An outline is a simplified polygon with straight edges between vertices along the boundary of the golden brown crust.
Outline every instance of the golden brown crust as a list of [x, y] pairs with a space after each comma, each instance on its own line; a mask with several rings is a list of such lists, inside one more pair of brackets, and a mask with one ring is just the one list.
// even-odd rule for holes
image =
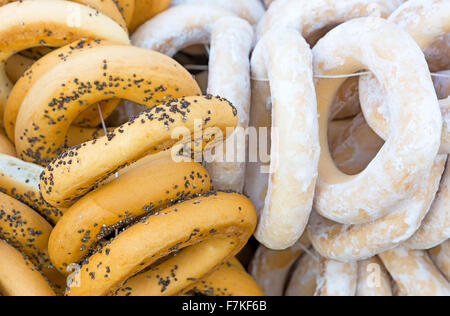
[[132, 33], [141, 25], [145, 22], [161, 12], [168, 8], [170, 4], [170, 0], [135, 0], [135, 7], [133, 15], [131, 22], [129, 26], [130, 33]]
[[165, 102], [144, 112], [134, 120], [116, 129], [107, 136], [73, 148], [65, 152], [48, 165], [41, 177], [41, 190], [45, 200], [53, 205], [70, 206], [77, 198], [86, 193], [109, 176], [125, 166], [152, 152], [156, 153], [169, 148], [179, 140], [172, 138], [173, 132], [181, 129], [189, 135], [194, 135], [194, 130], [203, 131], [208, 130], [215, 134], [219, 130], [226, 136], [226, 129], [235, 127], [237, 123], [237, 116], [236, 109], [225, 99], [209, 96], [201, 96], [199, 97], [188, 97]]
[[[146, 295], [173, 295], [181, 292], [194, 282], [216, 268], [223, 262], [230, 259], [238, 253], [247, 242], [256, 227], [256, 212], [251, 202], [245, 197], [238, 194], [217, 192], [180, 203], [142, 220], [124, 231], [108, 244], [90, 257], [77, 274], [78, 287], [72, 285], [66, 294], [73, 295], [105, 295], [119, 289], [117, 293], [122, 292], [126, 295], [131, 295], [133, 290], [145, 291]], [[147, 266], [148, 270], [125, 282], [129, 278], [137, 273], [142, 272]], [[163, 258], [169, 258], [162, 263], [153, 265]]]

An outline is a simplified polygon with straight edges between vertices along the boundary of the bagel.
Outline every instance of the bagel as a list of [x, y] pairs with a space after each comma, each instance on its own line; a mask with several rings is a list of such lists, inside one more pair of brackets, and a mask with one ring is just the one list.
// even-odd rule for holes
[[[52, 205], [69, 206], [79, 197], [89, 191], [104, 179], [117, 170], [151, 152], [155, 153], [171, 147], [177, 140], [172, 137], [172, 133], [180, 128], [194, 135], [194, 129], [201, 131], [206, 129], [211, 130], [215, 133], [219, 129], [223, 131], [237, 125], [237, 111], [228, 101], [216, 97], [206, 96], [204, 97], [188, 97], [165, 102], [144, 112], [133, 121], [123, 125], [106, 136], [94, 141], [80, 145], [65, 152], [49, 164], [41, 176], [41, 191], [46, 201]], [[76, 179], [70, 175], [77, 175]]]
[[0, 260], [0, 292], [6, 296], [55, 296], [54, 292], [40, 273], [25, 256], [2, 240], [0, 240], [0, 256], [3, 260]]
[[[49, 242], [50, 256], [55, 265], [62, 273], [69, 264], [78, 262], [96, 245], [97, 241], [108, 235], [113, 231], [126, 225], [144, 215], [164, 208], [178, 200], [189, 198], [196, 194], [205, 193], [211, 191], [211, 180], [205, 169], [199, 164], [194, 162], [188, 163], [175, 163], [171, 157], [167, 156], [160, 159], [147, 162], [124, 173], [119, 178], [95, 191], [89, 193], [67, 210], [52, 232]], [[131, 193], [130, 199], [123, 197], [124, 188]]]
[[306, 0], [277, 0], [268, 10], [257, 26], [257, 35], [258, 39], [271, 29], [277, 27], [292, 28], [299, 31], [309, 43], [315, 34], [322, 29], [335, 26], [349, 20], [373, 14], [374, 9], [378, 9], [381, 17], [386, 18], [399, 6], [407, 0], [350, 0], [340, 1], [318, 0], [314, 1]]
[[357, 225], [344, 225], [330, 221], [313, 212], [310, 221], [308, 228], [309, 237], [317, 252], [327, 258], [340, 261], [355, 261], [367, 259], [387, 250], [392, 249], [410, 238], [418, 230], [432, 203], [436, 193], [439, 187], [439, 183], [442, 175], [447, 157], [440, 155], [436, 160], [432, 170], [419, 186], [417, 190], [409, 200], [404, 201], [395, 207], [391, 213], [382, 218], [369, 223]]
[[379, 296], [388, 297], [393, 296], [392, 289], [392, 281], [386, 269], [381, 261], [378, 257], [372, 257], [372, 258], [359, 262], [358, 273], [358, 283], [356, 296], [370, 297], [374, 297]]
[[434, 43], [427, 47], [424, 51], [426, 58], [430, 67], [430, 71], [435, 72], [446, 69], [450, 69], [450, 63], [448, 58], [449, 54], [449, 47], [448, 43], [450, 39], [450, 36], [447, 32], [447, 34], [440, 36]]
[[[256, 225], [256, 214], [253, 206], [247, 198], [238, 194], [217, 192], [180, 203], [142, 220], [124, 231], [113, 240], [95, 253], [82, 265], [77, 277], [80, 282], [69, 287], [67, 294], [72, 296], [87, 295], [103, 295], [122, 292], [143, 291], [148, 295], [171, 295], [181, 293], [196, 280], [201, 278], [220, 266], [220, 263], [230, 259], [242, 248], [250, 237]], [[154, 264], [166, 256], [170, 257], [162, 263]], [[128, 278], [142, 271], [132, 279]], [[168, 256], [175, 253], [177, 256]]]
[[[33, 85], [45, 74], [54, 67], [63, 62], [70, 63], [73, 56], [75, 56], [79, 53], [107, 43], [100, 40], [85, 40], [83, 39], [62, 47], [51, 52], [32, 65], [17, 82], [11, 91], [5, 107], [4, 118], [4, 123], [6, 131], [10, 139], [14, 141], [15, 136], [14, 132], [17, 116], [21, 106], [27, 94]], [[81, 126], [91, 126], [96, 127], [101, 123], [96, 104], [80, 114], [74, 121], [74, 125]], [[102, 114], [106, 117], [112, 112], [119, 102], [118, 100], [109, 100], [101, 103]]]
[[13, 157], [17, 157], [17, 154], [14, 146], [6, 136], [2, 135], [0, 135], [0, 154], [3, 154], [8, 155]]
[[114, 2], [117, 6], [124, 19], [127, 26], [130, 27], [130, 25], [132, 21], [135, 9], [136, 4], [136, 0], [113, 0]]
[[169, 7], [171, 0], [135, 0], [135, 6], [132, 18], [129, 27], [130, 33], [132, 33], [141, 25], [156, 15], [167, 9]]
[[15, 142], [18, 153], [22, 159], [44, 165], [66, 149], [64, 142], [67, 131], [72, 121], [88, 106], [105, 99], [116, 98], [124, 98], [150, 106], [167, 99], [180, 97], [184, 95], [195, 95], [200, 93], [198, 86], [190, 74], [172, 59], [159, 53], [131, 46], [108, 45], [95, 47], [81, 51], [71, 57], [69, 63], [59, 63], [39, 78], [30, 88], [22, 103], [17, 117], [15, 129]]
[[245, 270], [241, 263], [235, 258], [234, 258], [224, 264], [216, 271], [199, 282], [186, 292], [187, 294], [213, 296], [263, 296], [263, 293], [255, 281]]
[[[0, 7], [0, 18], [3, 22], [0, 31], [1, 37], [5, 39], [0, 46], [3, 68], [0, 69], [0, 108], [2, 117], [5, 104], [12, 85], [5, 72], [4, 64], [14, 53], [31, 47], [42, 46], [61, 46], [73, 41], [82, 37], [102, 39], [107, 39], [115, 42], [128, 43], [128, 35], [118, 24], [111, 19], [86, 6], [57, 0], [31, 0], [22, 2], [13, 2]], [[73, 12], [67, 8], [76, 9], [78, 13], [79, 21], [73, 21]]]
[[6, 61], [5, 69], [7, 76], [11, 82], [16, 83], [20, 78], [25, 72], [27, 70], [32, 66], [35, 61], [33, 59], [23, 56], [19, 54], [16, 54], [12, 56]]
[[48, 255], [48, 241], [52, 227], [47, 221], [27, 206], [12, 198], [0, 192], [0, 238], [25, 254], [36, 267], [40, 271], [46, 276], [59, 292], [65, 288], [65, 280], [56, 270], [53, 266]]
[[307, 234], [304, 234], [297, 243], [285, 250], [279, 251], [269, 249], [260, 244], [251, 262], [249, 269], [250, 273], [267, 296], [282, 296], [291, 270], [298, 258], [304, 253], [304, 249], [308, 248], [310, 244]]
[[433, 261], [447, 279], [449, 282], [450, 278], [450, 241], [448, 240], [437, 247], [436, 247], [428, 251]]
[[317, 288], [314, 296], [356, 296], [358, 273], [358, 262], [353, 262], [345, 263], [327, 259], [320, 257], [319, 267], [319, 271], [317, 279]]
[[239, 123], [235, 134], [229, 137], [224, 150], [216, 148], [214, 157], [208, 157], [207, 168], [213, 180], [216, 189], [242, 192], [244, 186], [245, 170], [245, 158], [244, 153], [246, 153], [245, 130], [248, 126], [250, 106], [250, 64], [249, 57], [253, 44], [254, 33], [252, 28], [246, 21], [232, 16], [230, 12], [214, 6], [181, 5], [170, 8], [144, 25], [132, 36], [132, 43], [137, 46], [162, 52], [172, 57], [177, 51], [193, 44], [202, 44], [211, 43], [209, 66], [208, 93], [212, 95], [219, 95], [227, 99], [235, 105], [238, 111]]
[[264, 15], [265, 11], [263, 6], [259, 0], [172, 0], [170, 5], [174, 6], [188, 4], [199, 6], [213, 6], [222, 8], [232, 12], [243, 19], [247, 20], [250, 24], [255, 25]]
[[0, 154], [0, 191], [27, 205], [38, 212], [47, 220], [51, 223], [56, 223], [62, 215], [62, 211], [50, 205], [43, 199], [39, 188], [40, 178], [39, 178], [44, 169], [37, 165], [24, 162], [14, 157]]
[[[251, 66], [253, 78], [269, 78], [270, 82], [260, 81], [253, 81], [252, 92], [251, 127], [269, 129], [274, 137], [269, 141], [270, 149], [270, 176], [263, 172], [264, 162], [247, 163], [245, 193], [251, 197], [260, 215], [256, 238], [268, 248], [276, 250], [286, 249], [294, 244], [304, 232], [311, 210], [317, 175], [317, 168], [320, 151], [318, 134], [316, 95], [314, 89], [311, 52], [307, 44], [297, 31], [288, 29], [277, 29], [267, 33], [257, 45], [252, 56]], [[258, 148], [266, 154], [267, 149]]]
[[[345, 79], [332, 79], [320, 78], [316, 80], [316, 91], [318, 98], [319, 128], [322, 153], [319, 162], [319, 174], [315, 197], [314, 206], [318, 213], [327, 218], [343, 224], [362, 224], [376, 220], [392, 212], [394, 206], [401, 201], [410, 198], [416, 188], [419, 181], [429, 173], [439, 149], [442, 124], [442, 119], [428, 68], [423, 54], [409, 35], [394, 24], [382, 19], [371, 17], [355, 19], [340, 25], [331, 31], [313, 48], [314, 58], [314, 70], [317, 75], [337, 75], [341, 73], [352, 73], [365, 68], [372, 70], [380, 81], [389, 88], [386, 94], [396, 125], [395, 131], [375, 158], [363, 172], [357, 175], [346, 175], [336, 168], [328, 148], [327, 129], [331, 102], [338, 89]], [[389, 46], [389, 58], [379, 52]], [[397, 71], [396, 80], [391, 80], [392, 71]], [[411, 117], [408, 113], [415, 112], [415, 116]], [[409, 128], [412, 126], [427, 128]]]
[[[317, 279], [319, 272], [319, 263], [318, 258], [314, 257], [306, 252], [300, 259], [297, 265], [293, 271], [289, 281], [286, 288], [285, 296], [314, 296], [317, 286]], [[314, 256], [315, 254], [314, 250], [313, 252]]]
[[380, 258], [383, 262], [387, 269], [399, 288], [400, 294], [408, 296], [450, 296], [450, 285], [446, 278], [436, 268], [428, 255], [425, 251], [409, 250], [402, 247], [397, 248], [380, 254]]
[[450, 163], [447, 161], [446, 169], [443, 174], [439, 190], [427, 215], [423, 221], [419, 230], [407, 241], [402, 245], [407, 248], [419, 250], [430, 249], [439, 245], [450, 238], [450, 216], [449, 212], [450, 204], [449, 197], [450, 199]]
[[[450, 31], [450, 24], [447, 18], [450, 13], [450, 3], [445, 0], [411, 0], [401, 6], [390, 16], [389, 21], [396, 24], [410, 34], [422, 50], [431, 45], [436, 39]], [[385, 103], [386, 101], [383, 97], [382, 89], [375, 78], [371, 75], [361, 77], [359, 86], [362, 109], [369, 124], [373, 130], [385, 140], [391, 135], [390, 131], [392, 128], [390, 124], [392, 114]], [[440, 153], [450, 153], [449, 148], [442, 147]], [[445, 132], [442, 138], [450, 138]], [[450, 142], [450, 139], [447, 139], [443, 142]]]

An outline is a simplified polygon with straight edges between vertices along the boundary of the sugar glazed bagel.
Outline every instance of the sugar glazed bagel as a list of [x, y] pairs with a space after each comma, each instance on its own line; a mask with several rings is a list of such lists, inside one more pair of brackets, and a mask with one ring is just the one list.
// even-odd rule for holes
[[[67, 291], [67, 295], [104, 295], [124, 292], [128, 295], [132, 295], [134, 290], [148, 295], [172, 295], [181, 293], [197, 280], [220, 267], [221, 263], [232, 258], [245, 244], [256, 226], [256, 214], [253, 206], [247, 198], [239, 194], [218, 192], [209, 194], [180, 203], [142, 219], [99, 249], [83, 263], [76, 277], [80, 283], [73, 283]], [[155, 265], [162, 258], [168, 259]], [[196, 219], [188, 222], [187, 218]], [[169, 222], [171, 229], [166, 229]], [[169, 256], [175, 252], [177, 256]], [[136, 277], [128, 279], [137, 273]], [[197, 262], [193, 267], [192, 262]]]
[[[239, 123], [235, 134], [229, 135], [225, 150], [216, 148], [217, 157], [209, 157], [207, 167], [216, 188], [222, 190], [230, 190], [242, 192], [244, 186], [245, 168], [245, 154], [246, 145], [244, 131], [248, 127], [250, 106], [250, 64], [249, 57], [253, 44], [254, 33], [252, 27], [244, 20], [234, 17], [232, 13], [218, 7], [212, 6], [181, 5], [170, 8], [146, 23], [136, 31], [132, 38], [133, 45], [159, 51], [172, 57], [177, 51], [194, 44], [204, 44], [211, 43], [209, 62], [209, 75], [207, 92], [212, 95], [219, 95], [227, 99], [235, 105], [238, 111]], [[228, 160], [231, 154], [232, 159]]]
[[237, 110], [227, 101], [218, 97], [204, 96], [202, 97], [189, 97], [170, 100], [145, 111], [135, 119], [117, 128], [106, 136], [75, 147], [66, 151], [48, 165], [41, 176], [41, 189], [44, 199], [52, 205], [63, 207], [72, 205], [79, 198], [118, 170], [135, 161], [149, 153], [155, 153], [169, 148], [180, 140], [173, 138], [173, 132], [180, 128], [194, 136], [194, 129], [199, 129], [203, 136], [203, 131], [210, 130], [213, 136], [215, 131], [235, 127], [237, 123]]
[[[334, 221], [346, 224], [360, 224], [378, 219], [391, 212], [395, 204], [410, 197], [416, 187], [416, 183], [429, 173], [439, 149], [442, 121], [439, 106], [425, 58], [416, 43], [402, 30], [394, 24], [378, 18], [359, 18], [341, 25], [328, 33], [313, 49], [315, 73], [319, 75], [337, 75], [343, 73], [352, 73], [368, 67], [383, 84], [390, 87], [385, 93], [396, 127], [376, 157], [362, 173], [352, 176], [345, 175], [335, 167], [328, 148], [327, 135], [328, 118], [332, 99], [344, 79], [316, 79], [316, 90], [318, 101], [320, 140], [322, 151], [319, 164], [319, 176], [314, 205], [318, 213]], [[393, 69], [397, 73], [395, 82], [390, 79]], [[389, 56], [380, 52], [389, 46]], [[406, 113], [416, 113], [413, 118]]]
[[65, 138], [68, 128], [76, 117], [91, 105], [97, 102], [112, 98], [125, 98], [144, 105], [152, 106], [156, 103], [185, 95], [196, 95], [200, 93], [198, 86], [189, 73], [175, 61], [170, 58], [159, 53], [135, 47], [114, 45], [104, 45], [81, 51], [71, 57], [67, 63], [60, 63], [56, 65], [40, 77], [30, 88], [22, 103], [17, 117], [15, 129], [15, 143], [20, 157], [25, 160], [40, 164], [45, 165], [66, 149]]
[[[2, 52], [2, 67], [0, 71], [0, 97], [1, 115], [12, 86], [6, 74], [4, 66], [9, 57], [22, 50], [38, 46], [58, 47], [74, 41], [80, 38], [108, 39], [115, 42], [124, 43], [128, 42], [128, 36], [125, 30], [112, 19], [86, 6], [66, 1], [44, 0], [32, 1], [27, 1], [10, 3], [0, 7], [0, 18], [3, 22], [0, 29], [0, 33], [4, 39], [0, 48]], [[67, 23], [73, 20], [68, 6], [75, 7], [79, 14], [79, 23]]]
[[[413, 37], [422, 50], [424, 50], [440, 37], [450, 31], [450, 24], [447, 18], [450, 13], [450, 2], [443, 0], [412, 0], [404, 4], [400, 7], [390, 16], [389, 21], [395, 23], [401, 27]], [[376, 79], [372, 75], [364, 76], [360, 79], [360, 96], [363, 111], [368, 123], [383, 139], [387, 139], [390, 135], [391, 126], [390, 121], [392, 116], [383, 97], [382, 89]], [[446, 145], [449, 141], [449, 136], [445, 129], [442, 135], [442, 143]], [[449, 153], [447, 146], [441, 146], [441, 153]], [[446, 115], [445, 107], [442, 112]]]
[[187, 4], [196, 5], [197, 7], [202, 6], [210, 6], [219, 7], [227, 10], [232, 12], [243, 19], [247, 20], [250, 24], [254, 25], [264, 16], [265, 11], [263, 6], [259, 0], [172, 0], [171, 3], [172, 6]]
[[54, 292], [40, 273], [33, 265], [33, 263], [17, 250], [10, 246], [4, 241], [0, 239], [0, 256], [3, 260], [0, 260], [0, 291], [2, 295], [9, 296], [55, 296]]
[[[264, 162], [247, 163], [245, 191], [251, 198], [260, 214], [256, 237], [262, 244], [271, 249], [285, 249], [293, 245], [304, 232], [311, 210], [317, 175], [317, 168], [320, 152], [317, 121], [316, 98], [313, 84], [312, 61], [312, 54], [306, 42], [296, 31], [287, 29], [278, 29], [266, 34], [255, 48], [251, 61], [253, 78], [269, 78], [269, 82], [254, 80], [252, 90], [251, 126], [259, 128], [265, 127], [272, 131], [270, 154], [270, 170], [263, 174]], [[296, 166], [304, 167], [292, 170]]]

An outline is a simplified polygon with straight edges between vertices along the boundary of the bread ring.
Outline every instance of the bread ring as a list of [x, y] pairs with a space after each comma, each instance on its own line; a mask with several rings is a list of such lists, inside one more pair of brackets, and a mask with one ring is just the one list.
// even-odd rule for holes
[[170, 5], [174, 6], [188, 4], [199, 6], [208, 6], [219, 7], [227, 10], [232, 12], [243, 19], [244, 19], [254, 26], [262, 18], [265, 13], [264, 7], [259, 0], [172, 0]]
[[[450, 2], [443, 0], [412, 0], [405, 3], [394, 12], [388, 20], [395, 23], [401, 27], [412, 36], [419, 46], [423, 50], [431, 44], [440, 36], [445, 34], [450, 31], [450, 22], [447, 20], [450, 13]], [[367, 75], [360, 78], [360, 98], [363, 111], [368, 123], [381, 138], [386, 139], [390, 134], [390, 113], [383, 97], [382, 89], [375, 78], [371, 75]], [[445, 132], [442, 136], [444, 142], [450, 143], [449, 137]], [[450, 148], [442, 147], [440, 153], [450, 153]], [[448, 120], [447, 117], [444, 121]]]
[[[126, 25], [123, 17], [113, 0], [69, 0], [69, 1], [81, 4], [89, 7], [109, 17], [124, 28], [126, 31]], [[0, 6], [10, 3], [14, 2], [18, 2], [21, 0], [0, 0]]]
[[49, 280], [60, 293], [65, 287], [65, 279], [56, 270], [53, 266], [48, 255], [47, 249], [49, 236], [52, 229], [51, 225], [30, 208], [16, 200], [0, 192], [0, 238], [25, 254], [33, 263]]
[[446, 276], [447, 280], [450, 280], [450, 240], [447, 240], [447, 241], [441, 244], [441, 245], [430, 250], [429, 253], [433, 261], [443, 274]]
[[450, 199], [450, 162], [447, 162], [446, 168], [441, 181], [440, 188], [432, 205], [419, 230], [407, 241], [403, 245], [404, 247], [417, 250], [430, 249], [439, 245], [450, 238], [450, 216], [449, 212], [450, 204], [449, 197]]
[[257, 26], [257, 33], [258, 39], [273, 27], [286, 27], [295, 29], [302, 33], [303, 37], [309, 42], [316, 32], [328, 27], [337, 25], [346, 21], [360, 17], [368, 16], [372, 14], [374, 9], [379, 9], [380, 16], [386, 19], [396, 8], [402, 4], [406, 0], [350, 0], [340, 1], [318, 0], [313, 1], [307, 0], [277, 0], [268, 10]]
[[[122, 42], [126, 43], [128, 40], [128, 35], [116, 22], [88, 7], [74, 3], [68, 4], [68, 1], [50, 0], [39, 0], [35, 1], [14, 2], [0, 7], [0, 18], [3, 22], [0, 31], [2, 38], [9, 39], [4, 41], [0, 47], [2, 54], [1, 61], [6, 62], [15, 52], [32, 47], [45, 45], [50, 46], [61, 46], [82, 37], [105, 39], [117, 42]], [[0, 99], [1, 115], [6, 102], [7, 97], [12, 87], [12, 85], [6, 75], [4, 67], [0, 71]], [[76, 9], [79, 14], [80, 22], [79, 26], [73, 26], [68, 21], [73, 21], [73, 14], [69, 9], [71, 8]]]
[[[6, 104], [4, 114], [4, 125], [9, 138], [14, 141], [14, 132], [17, 116], [21, 106], [27, 94], [33, 85], [45, 74], [54, 67], [63, 62], [67, 64], [71, 62], [72, 57], [83, 51], [105, 44], [105, 42], [100, 40], [82, 40], [78, 41], [62, 47], [51, 52], [32, 65], [17, 82], [11, 91]], [[81, 126], [92, 126], [97, 127], [101, 122], [98, 112], [97, 104], [84, 111], [74, 120], [74, 125]], [[100, 106], [104, 117], [108, 117], [117, 105], [120, 100], [113, 100], [103, 101]]]
[[171, 0], [135, 0], [135, 7], [132, 19], [129, 28], [131, 34], [141, 25], [156, 15], [167, 9], [169, 7]]
[[39, 187], [40, 179], [40, 175], [45, 169], [35, 164], [24, 162], [14, 157], [0, 154], [0, 191], [27, 205], [38, 212], [51, 223], [56, 223], [62, 215], [62, 211], [51, 206], [42, 198]]
[[[432, 166], [439, 149], [442, 121], [438, 103], [425, 59], [417, 45], [407, 34], [394, 24], [378, 18], [360, 18], [342, 24], [328, 33], [313, 49], [315, 75], [335, 75], [343, 73], [353, 73], [366, 67], [372, 70], [383, 84], [390, 87], [385, 96], [389, 99], [390, 109], [398, 122], [395, 131], [374, 159], [362, 173], [352, 176], [346, 175], [339, 171], [334, 164], [328, 148], [327, 133], [328, 120], [331, 103], [339, 87], [345, 79], [326, 79], [320, 78], [316, 80], [316, 90], [318, 102], [320, 141], [322, 153], [319, 164], [319, 175], [314, 204], [315, 209], [324, 216], [337, 222], [348, 224], [366, 223], [380, 218], [389, 213], [398, 202], [411, 196], [420, 180], [427, 174]], [[389, 56], [380, 52], [389, 46]], [[391, 74], [395, 70], [397, 80], [392, 80]], [[407, 113], [416, 113], [413, 118]], [[412, 73], [417, 80], [411, 80]], [[410, 128], [419, 126], [428, 128]], [[411, 144], [405, 148], [405, 143]]]
[[131, 21], [132, 23], [133, 16], [135, 9], [136, 4], [136, 0], [113, 0], [123, 17], [127, 26], [130, 27]]
[[378, 257], [372, 257], [372, 258], [359, 262], [358, 273], [358, 283], [356, 296], [371, 297], [375, 296], [379, 296], [388, 297], [393, 296], [392, 289], [392, 281], [386, 269], [381, 261]]
[[290, 270], [300, 256], [304, 253], [304, 249], [310, 247], [310, 242], [306, 234], [304, 234], [297, 243], [285, 250], [279, 251], [269, 249], [260, 244], [251, 262], [249, 271], [266, 295], [271, 296], [283, 296], [284, 291]]
[[355, 225], [343, 225], [328, 220], [313, 212], [308, 229], [309, 237], [315, 248], [322, 256], [336, 260], [343, 261], [354, 261], [367, 259], [376, 255], [382, 252], [393, 248], [410, 238], [416, 232], [427, 213], [437, 192], [447, 157], [442, 155], [437, 158], [433, 168], [427, 177], [425, 178], [411, 198], [398, 204], [389, 215], [370, 223]]
[[189, 294], [213, 296], [263, 296], [264, 294], [258, 286], [254, 279], [247, 273], [241, 263], [235, 258], [234, 258], [224, 264], [216, 271], [195, 285], [185, 293]]
[[[269, 78], [270, 82], [253, 81], [251, 119], [250, 126], [258, 128], [267, 127], [276, 136], [271, 139], [270, 169], [271, 175], [262, 173], [263, 162], [247, 164], [245, 191], [251, 198], [260, 214], [256, 237], [262, 244], [271, 249], [285, 249], [295, 243], [303, 233], [310, 214], [317, 175], [317, 167], [320, 151], [318, 136], [316, 101], [311, 64], [312, 56], [307, 44], [297, 31], [286, 29], [278, 29], [266, 34], [257, 45], [252, 55], [252, 78]], [[307, 166], [294, 171], [292, 167]]]
[[[289, 281], [286, 288], [285, 296], [314, 296], [317, 286], [317, 279], [319, 272], [319, 263], [318, 258], [312, 256], [306, 253], [300, 259], [296, 267], [293, 271]], [[312, 250], [314, 255], [315, 255], [314, 250]]]
[[[219, 95], [226, 98], [235, 105], [238, 111], [239, 123], [235, 134], [228, 137], [233, 148], [224, 151], [220, 157], [206, 166], [213, 180], [215, 188], [221, 190], [232, 190], [238, 192], [242, 192], [244, 186], [245, 170], [244, 156], [239, 160], [241, 150], [245, 153], [246, 143], [242, 139], [248, 126], [250, 107], [250, 64], [249, 57], [253, 44], [254, 33], [252, 27], [244, 20], [234, 17], [227, 11], [211, 6], [179, 5], [171, 8], [145, 24], [132, 37], [133, 44], [144, 48], [156, 50], [171, 56], [180, 49], [190, 45], [211, 42], [209, 66], [209, 76], [207, 92], [212, 95]], [[224, 161], [223, 156], [229, 157], [232, 153], [232, 161]]]
[[[89, 193], [67, 210], [52, 232], [49, 242], [50, 256], [55, 266], [64, 274], [68, 264], [79, 262], [96, 244], [100, 240], [115, 230], [125, 226], [139, 217], [166, 207], [175, 201], [189, 198], [196, 194], [205, 193], [211, 191], [211, 180], [205, 169], [199, 163], [177, 163], [169, 156], [133, 168], [114, 181], [93, 192]], [[132, 199], [123, 198], [124, 189], [132, 193]]]
[[20, 157], [25, 160], [45, 165], [63, 151], [66, 147], [64, 143], [66, 132], [72, 121], [88, 106], [103, 100], [112, 98], [125, 98], [151, 106], [166, 99], [180, 97], [184, 95], [195, 95], [200, 92], [197, 84], [190, 74], [172, 59], [156, 52], [129, 46], [108, 45], [95, 47], [81, 51], [71, 57], [70, 62], [56, 65], [40, 77], [30, 88], [22, 103], [17, 117], [15, 131], [16, 148]]
[[356, 296], [358, 273], [358, 263], [356, 262], [344, 263], [320, 257], [319, 270], [317, 281], [317, 287], [315, 296]]
[[[124, 231], [102, 250], [92, 255], [79, 271], [79, 287], [71, 286], [66, 294], [73, 295], [103, 295], [113, 292], [123, 284], [131, 276], [150, 266], [149, 270], [129, 280], [117, 293], [133, 291], [138, 286], [136, 290], [141, 291], [143, 286], [147, 294], [168, 295], [180, 293], [193, 283], [192, 279], [199, 279], [213, 270], [223, 261], [231, 259], [245, 244], [250, 237], [256, 225], [256, 214], [253, 206], [247, 198], [239, 194], [218, 192], [183, 202], [147, 218]], [[178, 251], [176, 255], [157, 265], [153, 265], [156, 261]], [[196, 219], [191, 221], [185, 218]], [[192, 262], [197, 262], [193, 267]]]
[[0, 291], [2, 295], [13, 296], [55, 296], [55, 294], [40, 273], [26, 257], [2, 240], [0, 240], [0, 256], [3, 260], [0, 260]]
[[[204, 97], [188, 97], [165, 102], [144, 112], [134, 120], [116, 129], [109, 135], [66, 151], [48, 165], [41, 176], [41, 191], [46, 201], [53, 205], [63, 206], [70, 206], [79, 197], [88, 192], [99, 183], [117, 170], [137, 160], [149, 152], [157, 152], [171, 147], [178, 140], [172, 139], [172, 133], [179, 128], [188, 131], [193, 135], [196, 128], [202, 131], [206, 129], [220, 129], [225, 136], [225, 129], [235, 127], [237, 123], [237, 111], [228, 101], [215, 97], [208, 96]], [[69, 175], [77, 175], [76, 179]], [[98, 159], [100, 153], [102, 159]]]
[[[436, 73], [439, 75], [443, 75], [447, 77], [440, 76], [436, 77], [433, 77], [434, 86], [436, 91], [437, 96], [441, 101], [441, 102], [446, 99], [450, 96], [450, 70], [446, 70], [444, 71], [440, 71]], [[444, 112], [443, 118], [444, 116], [444, 121], [446, 117], [445, 113]], [[442, 103], [441, 105], [441, 110], [442, 108]]]
[[408, 250], [402, 247], [380, 254], [381, 259], [403, 295], [410, 296], [450, 296], [450, 284], [434, 265], [427, 253], [423, 251]]

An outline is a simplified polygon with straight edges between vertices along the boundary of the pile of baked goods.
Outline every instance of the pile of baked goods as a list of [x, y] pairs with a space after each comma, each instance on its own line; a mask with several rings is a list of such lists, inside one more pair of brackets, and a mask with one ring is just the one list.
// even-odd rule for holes
[[167, 295], [246, 296], [450, 296], [450, 164], [450, 61], [449, 56], [450, 0], [72, 0], [0, 1], [0, 255], [0, 296], [152, 296]]

